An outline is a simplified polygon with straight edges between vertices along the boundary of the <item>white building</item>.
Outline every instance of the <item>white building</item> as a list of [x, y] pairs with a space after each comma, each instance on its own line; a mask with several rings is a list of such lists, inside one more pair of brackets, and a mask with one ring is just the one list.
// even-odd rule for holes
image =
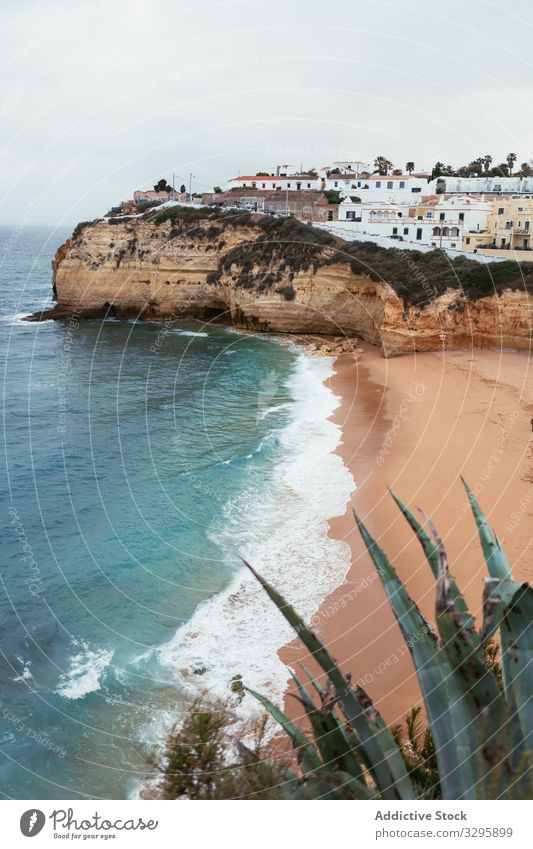
[[460, 194], [472, 193], [479, 194], [508, 193], [515, 194], [533, 194], [533, 177], [469, 177], [441, 176], [429, 183], [429, 192], [433, 193]]
[[228, 181], [229, 188], [245, 188], [258, 190], [303, 191], [321, 191], [324, 187], [324, 182], [322, 178], [318, 176], [302, 174], [278, 174], [274, 175], [236, 176]]
[[339, 205], [339, 222], [345, 222], [350, 225], [350, 231], [375, 236], [382, 236], [402, 241], [417, 242], [423, 245], [461, 250], [463, 233], [483, 233], [487, 229], [489, 215], [492, 209], [492, 203], [481, 197], [435, 195], [421, 198], [419, 202], [410, 204], [393, 201], [365, 201], [355, 203], [347, 199]]
[[358, 196], [363, 202], [376, 200], [388, 202], [411, 203], [416, 202], [416, 196], [428, 195], [431, 191], [428, 187], [428, 177], [424, 175], [389, 175], [385, 176], [376, 174], [358, 176], [346, 173], [331, 173], [326, 181], [326, 189], [339, 191], [345, 196]]

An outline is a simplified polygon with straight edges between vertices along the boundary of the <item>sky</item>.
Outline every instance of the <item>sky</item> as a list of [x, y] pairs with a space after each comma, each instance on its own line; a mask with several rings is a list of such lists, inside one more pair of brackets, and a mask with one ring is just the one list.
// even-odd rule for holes
[[512, 150], [520, 163], [533, 156], [533, 55], [533, 4], [528, 0], [449, 0], [445, 2], [378, 0], [258, 0], [77, 0], [2, 0], [0, 11], [0, 224], [69, 224], [98, 217], [139, 188], [149, 188], [161, 177], [188, 185], [191, 173], [193, 191], [207, 191], [238, 174], [251, 174], [287, 163], [319, 168], [337, 161], [356, 159], [370, 161], [382, 154], [400, 168], [413, 159], [418, 170], [429, 169], [436, 160], [458, 165], [490, 152], [496, 165]]

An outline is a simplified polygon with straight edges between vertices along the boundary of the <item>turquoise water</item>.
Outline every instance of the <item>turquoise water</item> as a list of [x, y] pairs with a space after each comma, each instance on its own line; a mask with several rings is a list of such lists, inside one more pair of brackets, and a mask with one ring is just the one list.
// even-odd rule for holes
[[[288, 676], [275, 651], [291, 634], [242, 567], [240, 554], [249, 557], [311, 615], [325, 594], [341, 581], [348, 565], [345, 547], [326, 538], [327, 518], [341, 512], [353, 482], [333, 451], [340, 434], [327, 418], [337, 401], [323, 383], [331, 368], [327, 360], [316, 361], [272, 340], [190, 322], [150, 323], [102, 321], [26, 324], [19, 317], [48, 302], [50, 291], [50, 258], [69, 232], [44, 228], [0, 229], [2, 304], [0, 328], [4, 375], [5, 499], [0, 604], [0, 792], [7, 798], [121, 798], [135, 794], [148, 773], [145, 756], [193, 696], [205, 690], [231, 700], [230, 681], [235, 673], [280, 701]], [[257, 709], [248, 697], [235, 708], [243, 721]]]

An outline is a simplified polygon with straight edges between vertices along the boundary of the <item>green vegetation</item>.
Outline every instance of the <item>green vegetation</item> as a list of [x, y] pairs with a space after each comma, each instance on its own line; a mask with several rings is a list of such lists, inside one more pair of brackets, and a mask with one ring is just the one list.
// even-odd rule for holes
[[339, 190], [328, 190], [323, 192], [324, 195], [328, 203], [335, 204], [340, 204], [342, 198]]
[[[387, 727], [368, 694], [341, 672], [328, 650], [283, 597], [271, 585], [248, 566], [313, 657], [322, 674], [320, 680], [304, 668], [309, 684], [293, 674], [297, 698], [307, 718], [305, 731], [263, 695], [247, 690], [274, 718], [292, 744], [295, 757], [290, 763], [274, 757], [272, 749], [264, 744], [264, 722], [257, 727], [252, 748], [245, 747], [230, 735], [234, 718], [224, 704], [197, 701], [181, 726], [174, 728], [167, 739], [163, 760], [156, 765], [164, 798], [211, 798], [372, 799], [397, 800], [422, 799], [530, 799], [531, 738], [533, 715], [529, 705], [533, 690], [533, 594], [530, 585], [515, 581], [500, 543], [490, 528], [473, 493], [465, 484], [490, 578], [484, 584], [481, 628], [476, 630], [475, 621], [449, 569], [443, 541], [429, 519], [424, 517], [426, 528], [394, 494], [393, 498], [417, 538], [436, 582], [435, 631], [408, 594], [384, 552], [357, 517], [358, 527], [398, 622], [415, 666], [428, 723], [424, 728], [421, 707], [410, 710], [404, 726]], [[230, 691], [242, 696], [241, 675], [233, 676]]]
[[[409, 509], [396, 496], [392, 496], [417, 537], [436, 582], [435, 614], [437, 634], [408, 594], [387, 557], [363, 524], [355, 519], [413, 659], [431, 732], [420, 741], [417, 711], [408, 718], [408, 740], [415, 745], [407, 757], [401, 731], [388, 729], [366, 692], [343, 675], [326, 648], [286, 600], [273, 587], [250, 568], [326, 676], [327, 688], [320, 684], [308, 673], [312, 691], [293, 675], [313, 736], [306, 734], [263, 695], [252, 693], [289, 735], [298, 757], [301, 787], [307, 798], [360, 798], [409, 799], [439, 794], [445, 799], [530, 799], [531, 736], [533, 719], [530, 702], [533, 691], [533, 590], [528, 584], [515, 582], [501, 544], [490, 528], [473, 493], [465, 484], [490, 577], [484, 586], [482, 627], [479, 631], [448, 566], [444, 545], [432, 523], [427, 519], [428, 532]], [[503, 689], [490, 663], [486, 663], [486, 648], [499, 632]], [[414, 776], [420, 765], [423, 773]]]
[[[330, 264], [334, 262], [349, 263], [353, 273], [366, 275], [374, 281], [388, 283], [403, 300], [405, 306], [423, 307], [450, 289], [461, 291], [467, 301], [502, 293], [506, 289], [533, 292], [533, 264], [510, 261], [481, 264], [465, 257], [450, 259], [438, 249], [428, 252], [383, 248], [371, 242], [346, 242], [318, 228], [312, 228], [292, 217], [270, 217], [247, 211], [176, 206], [149, 213], [142, 217], [158, 226], [170, 220], [173, 236], [187, 234], [194, 238], [206, 238], [211, 241], [220, 236], [225, 225], [257, 227], [259, 234], [255, 240], [241, 243], [220, 257], [218, 270], [210, 274], [208, 283], [216, 283], [223, 273], [233, 272], [236, 285], [251, 290], [264, 291], [281, 282], [285, 272], [289, 272], [289, 282], [297, 272]], [[460, 301], [455, 308], [465, 308]]]
[[376, 282], [387, 282], [404, 301], [405, 306], [424, 306], [444, 293], [448, 288], [460, 290], [468, 300], [473, 300], [502, 292], [505, 288], [533, 292], [533, 267], [528, 263], [520, 264], [514, 261], [482, 264], [462, 256], [451, 261], [443, 252], [436, 250], [425, 253], [408, 250], [382, 248], [373, 242], [355, 242], [343, 244], [329, 262], [349, 262], [354, 273], [367, 275]]
[[152, 765], [161, 777], [161, 792], [164, 799], [235, 799], [239, 798], [270, 799], [289, 797], [286, 770], [286, 765], [283, 761], [272, 763], [266, 759], [264, 740], [264, 720], [254, 729], [252, 746], [248, 747], [241, 742], [236, 742], [231, 734], [231, 727], [236, 720], [223, 702], [211, 703], [199, 698], [193, 705], [182, 724], [173, 728], [167, 738], [162, 761], [152, 758]]

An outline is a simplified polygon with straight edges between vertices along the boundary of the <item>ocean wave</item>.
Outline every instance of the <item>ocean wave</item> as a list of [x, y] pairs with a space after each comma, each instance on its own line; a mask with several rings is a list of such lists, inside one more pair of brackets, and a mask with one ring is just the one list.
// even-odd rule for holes
[[32, 660], [24, 660], [22, 657], [18, 656], [16, 658], [21, 665], [22, 669], [21, 673], [10, 680], [17, 682], [28, 682], [33, 680], [33, 675], [30, 668], [32, 664]]
[[23, 320], [29, 315], [29, 311], [25, 311], [8, 315], [0, 316], [0, 323], [6, 323], [12, 326], [19, 325], [30, 327], [32, 326], [38, 326], [40, 322], [27, 322]]
[[79, 642], [75, 641], [76, 651], [69, 659], [69, 669], [60, 676], [59, 683], [55, 691], [59, 695], [65, 698], [73, 700], [81, 699], [88, 694], [100, 689], [101, 678], [113, 659], [114, 650], [103, 648], [91, 648], [87, 642]]
[[[333, 373], [331, 358], [313, 358], [300, 351], [296, 367], [286, 384], [292, 400], [291, 423], [276, 432], [281, 457], [267, 491], [256, 492], [252, 486], [245, 487], [237, 498], [227, 503], [220, 521], [211, 530], [211, 536], [223, 550], [229, 562], [236, 564], [240, 555], [248, 560], [286, 596], [309, 621], [325, 597], [344, 580], [350, 564], [350, 551], [346, 544], [328, 537], [328, 519], [343, 513], [355, 482], [339, 455], [332, 453], [342, 438], [340, 427], [328, 420], [340, 401], [323, 382]], [[158, 662], [167, 679], [175, 680], [180, 689], [193, 698], [206, 690], [212, 697], [233, 700], [237, 715], [243, 720], [262, 713], [262, 708], [247, 694], [242, 701], [231, 693], [232, 678], [239, 674], [247, 686], [267, 694], [276, 704], [282, 704], [289, 677], [288, 669], [278, 656], [278, 650], [293, 639], [294, 633], [245, 567], [236, 572], [230, 585], [221, 593], [199, 605], [190, 621], [179, 628], [171, 640], [157, 650]]]

